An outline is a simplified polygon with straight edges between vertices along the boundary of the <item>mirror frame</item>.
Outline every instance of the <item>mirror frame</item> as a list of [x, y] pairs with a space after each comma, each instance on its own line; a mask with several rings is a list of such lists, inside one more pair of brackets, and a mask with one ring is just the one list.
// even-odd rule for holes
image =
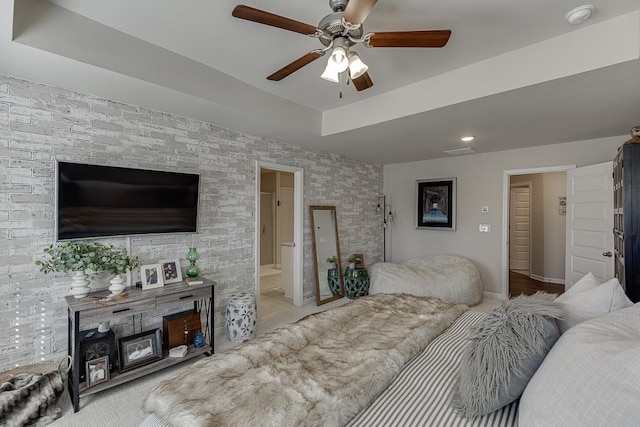
[[[339, 242], [336, 210], [336, 206], [328, 206], [310, 205], [309, 208], [310, 220], [312, 243], [315, 279], [316, 301], [317, 305], [321, 305], [344, 297], [343, 274], [341, 264], [341, 259]], [[320, 292], [320, 285], [318, 271], [319, 261], [317, 256], [315, 224], [314, 217], [314, 211], [318, 210], [328, 210], [333, 211], [334, 224], [336, 248], [337, 266], [339, 277], [339, 281], [340, 291], [338, 295], [333, 295], [325, 299], [321, 299]]]

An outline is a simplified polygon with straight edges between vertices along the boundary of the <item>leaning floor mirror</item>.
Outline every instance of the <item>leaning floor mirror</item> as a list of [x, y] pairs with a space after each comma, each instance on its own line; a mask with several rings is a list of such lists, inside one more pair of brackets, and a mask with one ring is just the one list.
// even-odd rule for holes
[[344, 296], [342, 272], [341, 268], [336, 211], [335, 206], [310, 206], [310, 219], [315, 272], [316, 298], [317, 305], [321, 305], [340, 298]]

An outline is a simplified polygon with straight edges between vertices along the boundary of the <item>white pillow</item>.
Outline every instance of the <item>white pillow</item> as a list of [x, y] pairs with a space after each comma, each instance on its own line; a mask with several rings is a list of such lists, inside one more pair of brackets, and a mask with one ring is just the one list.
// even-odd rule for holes
[[568, 289], [556, 299], [557, 302], [561, 302], [570, 298], [582, 292], [587, 291], [594, 288], [598, 286], [602, 283], [598, 279], [593, 273], [589, 272]]
[[[633, 305], [633, 304], [627, 297], [617, 279], [614, 278], [604, 283], [581, 292], [576, 292], [569, 294], [569, 296], [562, 300], [558, 297], [557, 301], [561, 302], [564, 306], [566, 313], [566, 318], [558, 320], [558, 325], [562, 334], [570, 328], [586, 320], [591, 319], [610, 312]], [[580, 287], [587, 287], [586, 284]]]
[[575, 427], [630, 426], [637, 425], [640, 418], [640, 401], [638, 394], [640, 377], [640, 302], [634, 306], [592, 319], [578, 325], [560, 337], [528, 384], [520, 400], [519, 411], [519, 427]]

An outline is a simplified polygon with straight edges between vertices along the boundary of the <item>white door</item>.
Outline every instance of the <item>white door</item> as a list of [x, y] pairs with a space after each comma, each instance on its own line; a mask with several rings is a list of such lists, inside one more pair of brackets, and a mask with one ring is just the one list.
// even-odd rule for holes
[[263, 265], [269, 265], [274, 264], [274, 256], [273, 215], [274, 206], [272, 193], [260, 193], [260, 200], [260, 264]]
[[510, 219], [509, 228], [510, 232], [509, 249], [511, 270], [530, 270], [530, 230], [531, 226], [530, 219], [530, 187], [512, 187], [510, 190], [510, 211], [509, 215]]
[[569, 288], [587, 273], [591, 272], [602, 281], [608, 280], [614, 276], [613, 247], [613, 194], [612, 161], [579, 168], [567, 171], [567, 203], [565, 281], [565, 289]]
[[[279, 196], [277, 204], [277, 239], [278, 246], [285, 244], [290, 244], [294, 242], [294, 189], [281, 187], [279, 190]], [[276, 263], [282, 264], [281, 253], [278, 253], [276, 259]]]

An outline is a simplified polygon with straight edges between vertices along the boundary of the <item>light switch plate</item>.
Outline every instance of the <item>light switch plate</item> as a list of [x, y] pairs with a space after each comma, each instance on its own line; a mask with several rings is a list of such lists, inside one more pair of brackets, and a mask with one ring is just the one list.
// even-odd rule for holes
[[489, 207], [487, 206], [482, 206], [481, 208], [481, 212], [484, 213], [488, 213], [489, 211]]
[[480, 224], [479, 227], [479, 231], [482, 232], [490, 232], [491, 230], [491, 225], [489, 224]]

